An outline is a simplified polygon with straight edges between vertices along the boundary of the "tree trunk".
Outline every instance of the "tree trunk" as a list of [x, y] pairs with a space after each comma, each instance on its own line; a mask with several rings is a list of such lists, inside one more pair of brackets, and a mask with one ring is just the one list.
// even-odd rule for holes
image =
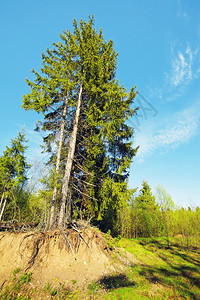
[[4, 197], [4, 191], [1, 197], [0, 206], [0, 212], [1, 210], [1, 209]]
[[72, 205], [72, 201], [71, 196], [72, 198], [72, 192], [70, 187], [69, 189], [67, 198], [66, 209], [66, 219], [65, 217], [66, 222], [69, 221], [71, 221]]
[[64, 103], [64, 109], [63, 111], [61, 124], [60, 133], [59, 144], [57, 153], [56, 168], [56, 175], [55, 186], [53, 192], [51, 207], [50, 218], [49, 226], [50, 228], [53, 226], [55, 217], [55, 210], [57, 191], [57, 182], [59, 173], [60, 161], [61, 153], [63, 142], [64, 131], [65, 125], [65, 119], [67, 112], [68, 96], [68, 92]]
[[[60, 209], [58, 225], [60, 227], [62, 227], [64, 219], [67, 197], [69, 190], [69, 185], [70, 177], [72, 166], [74, 155], [75, 150], [76, 142], [78, 127], [78, 123], [79, 119], [80, 111], [82, 96], [82, 85], [81, 83], [80, 87], [78, 99], [75, 116], [74, 121], [73, 131], [72, 132], [70, 141], [69, 148], [66, 165], [65, 168], [65, 172], [63, 180], [62, 189], [62, 196]], [[66, 221], [70, 221], [71, 217], [71, 216], [72, 215], [68, 216], [69, 220]]]
[[4, 211], [7, 200], [7, 197], [6, 197], [1, 211], [0, 214], [0, 222]]

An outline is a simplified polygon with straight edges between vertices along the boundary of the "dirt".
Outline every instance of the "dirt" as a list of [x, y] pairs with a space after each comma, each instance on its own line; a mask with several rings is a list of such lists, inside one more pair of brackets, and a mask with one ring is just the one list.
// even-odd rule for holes
[[80, 234], [73, 230], [63, 231], [35, 232], [15, 233], [17, 232], [0, 232], [0, 287], [11, 278], [13, 277], [13, 271], [20, 267], [20, 273], [27, 272], [32, 272], [32, 277], [31, 284], [38, 287], [39, 286], [43, 287], [49, 284], [56, 286], [60, 285], [68, 287], [73, 287], [74, 285], [83, 289], [87, 288], [88, 284], [94, 280], [98, 280], [103, 277], [111, 274], [116, 271], [118, 267], [113, 261], [111, 253], [105, 239], [102, 235], [92, 228], [80, 229]]

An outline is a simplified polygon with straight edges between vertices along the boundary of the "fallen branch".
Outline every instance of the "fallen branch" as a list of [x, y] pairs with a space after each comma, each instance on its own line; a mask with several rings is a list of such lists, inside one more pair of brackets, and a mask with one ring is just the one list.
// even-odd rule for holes
[[72, 247], [69, 241], [62, 228], [61, 227], [60, 231], [62, 234], [64, 238], [66, 243], [67, 243], [70, 248], [70, 250], [71, 250], [73, 255], [76, 261], [77, 259], [74, 252]]
[[79, 230], [72, 224], [72, 229], [74, 229], [76, 231], [86, 244], [90, 251], [91, 251], [89, 246], [87, 242], [81, 234]]

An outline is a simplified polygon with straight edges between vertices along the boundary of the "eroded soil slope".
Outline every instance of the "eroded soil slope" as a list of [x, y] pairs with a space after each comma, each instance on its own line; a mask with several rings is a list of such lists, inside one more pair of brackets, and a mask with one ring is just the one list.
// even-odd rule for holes
[[109, 250], [105, 239], [97, 232], [91, 228], [80, 230], [79, 233], [73, 230], [61, 231], [39, 232], [41, 233], [32, 232], [20, 233], [0, 232], [0, 286], [6, 282], [12, 275], [14, 270], [20, 268], [21, 272], [32, 272], [32, 283], [38, 286], [44, 286], [48, 283], [56, 284], [63, 284], [69, 287], [75, 283], [82, 288], [87, 287], [88, 283], [112, 272], [114, 268], [109, 255]]

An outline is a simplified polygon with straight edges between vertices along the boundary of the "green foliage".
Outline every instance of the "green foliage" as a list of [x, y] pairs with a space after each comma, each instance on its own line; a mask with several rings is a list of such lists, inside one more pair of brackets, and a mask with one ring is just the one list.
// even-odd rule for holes
[[126, 206], [131, 196], [132, 192], [133, 191], [128, 189], [126, 181], [119, 182], [115, 182], [111, 179], [113, 178], [109, 178], [105, 180], [100, 193], [101, 204], [98, 218], [100, 225], [100, 229], [106, 232], [110, 229], [113, 236], [120, 234], [120, 229], [121, 223], [120, 216], [120, 212], [123, 207]]
[[98, 282], [94, 281], [88, 285], [88, 290], [92, 293], [97, 293], [100, 287]]
[[16, 274], [18, 274], [20, 270], [19, 266], [18, 268], [17, 268], [13, 271], [13, 275], [15, 279]]
[[52, 296], [55, 296], [57, 293], [58, 292], [54, 289], [52, 289], [50, 293]]
[[123, 237], [133, 238], [138, 237], [147, 237], [151, 238], [160, 236], [165, 237], [168, 247], [170, 246], [170, 241], [173, 237], [177, 237], [182, 244], [188, 248], [200, 246], [200, 210], [197, 206], [196, 210], [192, 210], [189, 206], [188, 210], [183, 208], [178, 209], [169, 195], [162, 186], [159, 186], [157, 190], [156, 197], [152, 194], [150, 187], [147, 182], [143, 182], [142, 188], [136, 196], [136, 190], [132, 191], [133, 197], [129, 204], [125, 201], [117, 213], [116, 224], [117, 231], [116, 229], [113, 235], [120, 235]]
[[175, 235], [177, 236], [179, 241], [189, 249], [195, 246], [198, 247], [200, 246], [200, 216], [198, 207], [194, 212], [190, 207], [187, 209], [182, 208], [180, 209], [175, 211], [176, 223], [175, 231]]
[[18, 300], [27, 300], [31, 299], [29, 295], [29, 289], [27, 288], [27, 284], [30, 283], [32, 275], [32, 273], [28, 273], [24, 272], [21, 276], [17, 277], [16, 275], [19, 273], [20, 269], [18, 268], [13, 271], [14, 278], [12, 284], [5, 287], [3, 291], [0, 291], [0, 299], [7, 300], [15, 299]]
[[24, 135], [23, 131], [18, 133], [18, 135], [15, 139], [11, 140], [11, 144], [9, 148], [8, 145], [0, 158], [0, 215], [2, 216], [5, 207], [8, 202], [8, 205], [5, 219], [13, 218], [13, 214], [11, 212], [13, 207], [16, 216], [16, 207], [21, 213], [21, 209], [22, 210], [26, 211], [28, 205], [27, 200], [26, 193], [24, 189], [25, 183], [27, 180], [27, 176], [26, 178], [27, 171], [30, 167], [26, 160], [25, 153], [26, 148], [27, 148], [24, 144], [27, 142]]
[[49, 291], [51, 286], [49, 282], [48, 281], [45, 288], [47, 290], [45, 291]]
[[114, 249], [115, 245], [115, 241], [112, 237], [111, 235], [111, 231], [109, 229], [108, 231], [105, 235], [106, 240], [108, 245], [111, 250]]
[[72, 283], [75, 284], [77, 283], [77, 280], [72, 280]]
[[5, 152], [4, 150], [3, 156], [0, 157], [0, 183], [1, 191], [5, 191], [5, 193], [10, 189], [22, 185], [26, 180], [26, 171], [31, 166], [27, 164], [25, 156], [24, 156], [26, 148], [28, 148], [23, 144], [27, 142], [24, 135], [23, 131], [18, 134], [17, 138], [11, 140], [11, 146], [9, 147], [7, 146]]
[[57, 294], [57, 290], [53, 288], [51, 288], [51, 284], [48, 282], [46, 285], [45, 290], [50, 293], [51, 296], [55, 296]]
[[172, 209], [175, 208], [175, 205], [171, 197], [161, 185], [160, 184], [157, 188], [157, 199], [160, 205], [162, 211], [167, 211]]
[[20, 284], [23, 283], [21, 284], [25, 283], [29, 283], [31, 281], [32, 273], [31, 272], [29, 273], [24, 272], [19, 278], [19, 282]]
[[147, 237], [158, 236], [161, 234], [163, 225], [162, 222], [161, 213], [153, 195], [151, 191], [151, 189], [147, 182], [144, 181], [142, 185], [142, 189], [140, 190], [139, 195], [135, 196], [132, 201], [131, 205], [132, 231], [134, 233], [134, 237]]
[[173, 235], [174, 229], [174, 221], [173, 217], [174, 215], [172, 212], [172, 210], [175, 206], [173, 201], [171, 198], [171, 197], [161, 185], [157, 187], [157, 199], [160, 206], [160, 208], [162, 212], [162, 217], [165, 231], [165, 235], [167, 239], [168, 245], [169, 247], [169, 237]]

